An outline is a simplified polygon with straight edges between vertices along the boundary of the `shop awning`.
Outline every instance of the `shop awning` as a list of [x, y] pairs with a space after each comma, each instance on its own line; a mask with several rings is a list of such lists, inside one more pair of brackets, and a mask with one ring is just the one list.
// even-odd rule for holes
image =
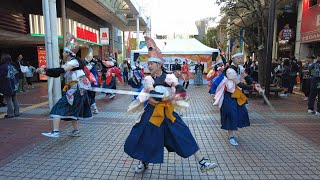
[[143, 15], [138, 4], [135, 0], [73, 0], [73, 1], [94, 14], [104, 20], [123, 31], [135, 30], [137, 29], [136, 25], [137, 17], [139, 17], [139, 27], [142, 31], [146, 30], [147, 24], [147, 17]]

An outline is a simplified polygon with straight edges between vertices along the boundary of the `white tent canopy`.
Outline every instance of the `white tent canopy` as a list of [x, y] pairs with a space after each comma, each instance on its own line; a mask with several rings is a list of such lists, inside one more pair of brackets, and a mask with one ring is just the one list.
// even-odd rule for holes
[[[193, 38], [191, 39], [185, 39], [159, 40], [155, 40], [155, 42], [157, 46], [161, 51], [164, 56], [164, 65], [168, 72], [172, 71], [171, 70], [171, 66], [174, 62], [173, 59], [177, 59], [181, 65], [185, 58], [186, 60], [185, 56], [194, 55], [209, 56], [210, 59], [212, 54], [212, 53], [217, 52], [215, 53], [219, 53], [219, 51], [220, 50], [211, 48], [203, 44], [197, 40]], [[136, 65], [134, 61], [134, 54], [137, 53], [140, 55], [144, 55], [148, 54], [148, 49], [149, 48], [145, 47], [144, 48], [137, 50], [132, 50], [130, 55], [131, 63], [132, 65]], [[140, 66], [144, 66], [145, 72], [149, 71], [147, 67], [147, 62], [140, 62]], [[208, 66], [207, 62], [203, 62], [204, 66], [204, 72], [208, 72]], [[190, 66], [190, 72], [194, 72], [194, 66]], [[192, 61], [196, 61], [191, 58], [192, 59], [187, 59], [191, 62]], [[178, 56], [180, 55], [184, 55], [182, 57]]]
[[[220, 52], [218, 51], [220, 50], [211, 48], [203, 44], [197, 40], [193, 38], [191, 39], [185, 39], [159, 40], [155, 40], [155, 42], [160, 50], [161, 50], [162, 54], [207, 54], [211, 54], [214, 52]], [[148, 52], [147, 46], [143, 48], [138, 50], [132, 50], [131, 53], [131, 59], [133, 58], [133, 54], [136, 53], [143, 54], [147, 54]]]

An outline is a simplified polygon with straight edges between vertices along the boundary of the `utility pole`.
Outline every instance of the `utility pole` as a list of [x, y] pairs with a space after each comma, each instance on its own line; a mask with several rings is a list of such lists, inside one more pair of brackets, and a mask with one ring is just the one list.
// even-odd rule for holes
[[266, 53], [266, 69], [265, 88], [265, 94], [269, 99], [270, 93], [270, 82], [271, 72], [272, 56], [273, 42], [274, 28], [275, 10], [275, 6], [276, 0], [271, 0], [269, 8], [268, 27], [268, 35]]
[[[47, 67], [50, 68], [56, 68], [60, 66], [59, 61], [58, 37], [57, 32], [57, 22], [56, 1], [54, 0], [42, 0], [43, 10], [44, 19], [45, 23], [45, 41], [46, 53]], [[61, 98], [61, 85], [60, 78], [56, 78], [48, 77], [48, 92], [49, 108], [51, 109], [56, 102]]]
[[62, 27], [61, 25], [62, 29], [63, 42], [63, 46], [65, 46], [66, 40], [66, 21], [67, 23], [66, 16], [66, 9], [65, 2], [66, 4], [65, 0], [61, 0], [61, 17]]

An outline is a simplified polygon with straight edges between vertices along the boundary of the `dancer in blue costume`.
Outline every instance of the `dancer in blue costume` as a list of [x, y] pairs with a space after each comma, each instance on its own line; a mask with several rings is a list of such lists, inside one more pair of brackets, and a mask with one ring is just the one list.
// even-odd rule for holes
[[[88, 51], [88, 55], [85, 57], [86, 65], [86, 74], [91, 84], [91, 87], [100, 87], [97, 68], [96, 70], [98, 61], [97, 60], [93, 58], [93, 51], [91, 47], [90, 47]], [[97, 114], [99, 111], [95, 100], [96, 92], [92, 91], [88, 91], [88, 95], [90, 104], [90, 106], [92, 109], [94, 114]]]
[[65, 80], [64, 94], [59, 100], [52, 108], [49, 115], [53, 118], [53, 128], [52, 132], [42, 133], [42, 135], [49, 137], [54, 137], [56, 138], [60, 136], [59, 126], [60, 124], [60, 120], [71, 121], [74, 129], [69, 135], [75, 137], [80, 136], [78, 121], [80, 119], [92, 119], [92, 114], [90, 108], [88, 95], [87, 90], [91, 89], [90, 83], [83, 70], [83, 69], [86, 64], [83, 60], [78, 59], [76, 56], [78, 49], [78, 45], [74, 36], [68, 33], [67, 36], [67, 44], [64, 49], [63, 55], [64, 65], [60, 68], [53, 68], [47, 69], [43, 67], [38, 68], [37, 70], [40, 74], [44, 74], [50, 77], [60, 77], [60, 74], [64, 74]]
[[219, 105], [220, 109], [221, 117], [221, 128], [228, 131], [228, 135], [229, 141], [231, 145], [238, 145], [238, 144], [234, 137], [234, 131], [244, 127], [250, 126], [249, 115], [246, 107], [247, 101], [247, 97], [242, 93], [242, 89], [249, 90], [255, 89], [259, 92], [263, 91], [262, 90], [259, 84], [255, 83], [246, 73], [242, 65], [243, 63], [243, 53], [238, 53], [232, 56], [232, 61], [231, 65], [226, 68], [223, 73], [222, 78], [218, 78], [220, 82], [216, 90], [215, 100], [214, 105]]
[[149, 37], [145, 37], [149, 50], [148, 69], [150, 70], [151, 76], [146, 76], [144, 86], [143, 92], [154, 94], [164, 95], [164, 98], [151, 98], [141, 93], [133, 103], [129, 107], [128, 111], [132, 111], [138, 106], [143, 106], [143, 104], [147, 99], [149, 102], [145, 108], [141, 117], [133, 127], [124, 145], [124, 151], [133, 158], [140, 160], [140, 162], [135, 169], [136, 173], [144, 172], [148, 167], [148, 163], [163, 163], [164, 153], [164, 146], [170, 152], [175, 152], [180, 156], [186, 158], [194, 155], [198, 162], [202, 173], [214, 169], [218, 165], [215, 163], [208, 163], [201, 154], [198, 146], [188, 127], [174, 110], [178, 107], [188, 107], [188, 103], [185, 101], [186, 95], [186, 91], [178, 82], [177, 78], [172, 74], [166, 74], [163, 70], [163, 58], [160, 51], [156, 46], [153, 40]]
[[142, 87], [142, 79], [143, 77], [139, 70], [134, 66], [132, 66], [133, 75], [128, 81], [128, 85], [130, 85], [134, 91], [136, 91]]

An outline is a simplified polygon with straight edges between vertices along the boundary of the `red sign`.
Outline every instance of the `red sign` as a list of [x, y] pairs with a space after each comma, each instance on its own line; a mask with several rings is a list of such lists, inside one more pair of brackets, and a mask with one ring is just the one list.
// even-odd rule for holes
[[305, 33], [309, 33], [317, 31], [320, 31], [320, 8], [319, 3], [320, 5], [320, 0], [318, 0], [318, 4], [315, 5], [311, 7], [309, 7], [309, 4], [310, 0], [303, 0], [303, 9], [302, 13], [301, 30], [301, 34], [303, 37]]
[[[37, 47], [38, 57], [38, 65], [39, 67], [44, 66], [46, 67], [46, 51], [45, 46], [39, 46]], [[47, 80], [47, 76], [45, 75], [39, 74], [39, 79], [42, 80]]]
[[103, 32], [102, 34], [102, 38], [108, 38], [108, 36], [106, 32]]
[[320, 31], [316, 32], [312, 32], [307, 34], [302, 34], [301, 37], [301, 42], [307, 42], [320, 41]]
[[77, 27], [77, 38], [79, 38], [93, 42], [97, 43], [97, 34], [88, 30], [84, 29], [80, 27]]

